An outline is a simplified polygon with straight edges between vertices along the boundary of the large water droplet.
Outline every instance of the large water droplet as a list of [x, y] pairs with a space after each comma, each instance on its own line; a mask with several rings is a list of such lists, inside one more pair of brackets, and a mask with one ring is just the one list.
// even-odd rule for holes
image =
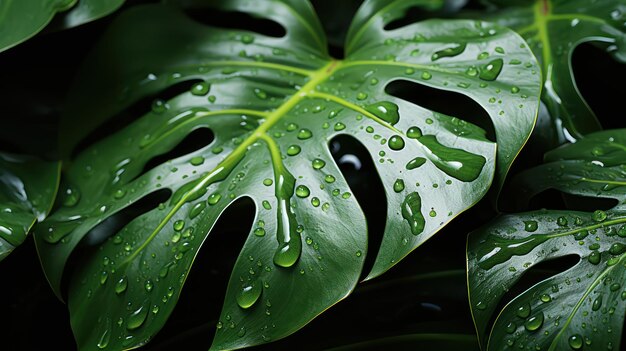
[[115, 285], [114, 289], [117, 295], [124, 293], [126, 290], [128, 285], [128, 281], [126, 277], [125, 276], [121, 278], [120, 278], [116, 284]]
[[500, 58], [493, 60], [480, 68], [479, 78], [484, 80], [491, 81], [496, 80], [500, 73], [502, 69], [503, 65], [503, 60]]
[[397, 124], [400, 118], [398, 111], [399, 110], [398, 105], [391, 102], [386, 101], [382, 101], [366, 106], [365, 109], [381, 119], [392, 125]]
[[452, 47], [446, 48], [442, 50], [436, 52], [431, 56], [431, 60], [434, 61], [444, 57], [452, 57], [456, 56], [460, 54], [464, 51], [466, 47], [466, 43], [460, 43]]
[[402, 204], [401, 210], [403, 218], [408, 221], [412, 235], [417, 235], [423, 232], [425, 225], [425, 220], [421, 212], [421, 197], [416, 191], [407, 195]]
[[406, 164], [406, 169], [408, 170], [412, 170], [418, 168], [423, 165], [426, 161], [426, 159], [422, 157], [417, 157], [413, 159]]
[[249, 282], [242, 287], [239, 293], [236, 298], [238, 304], [241, 308], [246, 309], [254, 305], [261, 295], [262, 291], [262, 285], [255, 282]]
[[540, 312], [527, 319], [524, 325], [525, 329], [532, 332], [538, 330], [543, 324], [544, 320], [544, 316], [543, 312]]
[[126, 328], [129, 330], [134, 330], [142, 326], [146, 319], [149, 311], [148, 304], [144, 303], [143, 305], [131, 313], [127, 320]]
[[568, 339], [569, 346], [574, 350], [578, 350], [582, 349], [583, 345], [583, 337], [579, 334], [573, 334], [575, 335], [571, 335]]
[[296, 195], [301, 198], [305, 198], [309, 196], [310, 195], [310, 191], [309, 188], [304, 185], [299, 185], [296, 189]]
[[393, 135], [389, 140], [388, 144], [391, 149], [394, 150], [398, 151], [403, 149], [405, 145], [404, 139], [401, 137], [397, 135]]
[[435, 165], [438, 168], [448, 175], [465, 182], [471, 182], [478, 178], [487, 160], [483, 156], [474, 154], [461, 149], [452, 148], [445, 146], [438, 142], [434, 135], [424, 135], [419, 140], [426, 148], [429, 153], [429, 158]]
[[201, 82], [194, 84], [191, 89], [191, 92], [193, 95], [200, 96], [206, 95], [209, 91], [210, 89], [210, 85], [206, 82]]
[[313, 134], [309, 129], [301, 129], [298, 133], [297, 138], [301, 140], [305, 140], [310, 138], [314, 135]]

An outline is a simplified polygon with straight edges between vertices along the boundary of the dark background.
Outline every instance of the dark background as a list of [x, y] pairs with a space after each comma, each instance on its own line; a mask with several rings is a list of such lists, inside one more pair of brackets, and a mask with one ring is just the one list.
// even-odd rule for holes
[[[465, 278], [465, 240], [468, 233], [496, 215], [490, 200], [484, 200], [458, 218], [382, 277], [358, 286], [354, 294], [329, 310], [291, 337], [253, 349], [282, 350], [316, 350], [389, 336], [416, 333], [474, 333], [467, 297]], [[56, 158], [56, 131], [64, 97], [83, 58], [116, 14], [80, 27], [60, 32], [45, 32], [21, 45], [0, 54], [0, 150], [31, 154], [50, 159]], [[200, 252], [175, 310], [167, 324], [144, 350], [207, 350], [210, 345], [231, 269], [252, 223], [254, 209], [249, 203], [241, 202], [229, 210], [220, 220], [212, 236]], [[66, 306], [54, 297], [44, 278], [31, 237], [0, 264], [3, 280], [0, 290], [1, 311], [0, 350], [75, 350]], [[596, 113], [605, 129], [624, 127], [622, 109], [626, 69], [601, 50], [588, 43], [576, 49], [573, 58], [574, 73], [582, 94]], [[385, 196], [370, 159], [361, 146], [347, 139], [336, 139], [331, 147], [337, 161], [345, 154], [355, 155], [363, 163], [358, 170], [352, 162], [340, 165], [367, 217], [370, 230], [370, 252], [377, 252], [385, 222]], [[359, 0], [318, 0], [313, 2], [329, 36], [331, 55], [341, 58], [341, 44], [352, 14], [360, 4]], [[397, 86], [398, 95], [434, 110], [458, 117], [484, 116], [484, 112], [461, 96], [423, 88], [407, 91]], [[194, 13], [194, 18], [213, 25], [271, 31], [271, 27], [237, 14], [208, 12]], [[519, 287], [506, 297], [512, 297], [543, 277], [573, 264], [564, 260], [533, 269]], [[512, 172], [540, 163], [543, 149], [540, 136], [534, 135], [528, 148], [523, 151]], [[533, 200], [528, 208], [566, 208], [562, 198], [557, 192], [546, 192]], [[398, 25], [433, 16], [444, 17], [450, 14], [445, 11], [434, 15], [412, 10]], [[129, 1], [123, 8], [156, 1]], [[450, 1], [449, 10], [464, 1]], [[482, 8], [471, 1], [469, 7], [475, 10]]]

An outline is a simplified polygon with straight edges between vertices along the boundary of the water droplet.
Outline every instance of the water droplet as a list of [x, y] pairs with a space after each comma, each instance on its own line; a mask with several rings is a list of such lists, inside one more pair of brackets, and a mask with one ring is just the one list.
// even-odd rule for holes
[[326, 183], [334, 183], [336, 179], [335, 178], [335, 177], [329, 174], [327, 175], [326, 175], [324, 179]]
[[421, 75], [421, 78], [424, 80], [430, 80], [432, 78], [432, 74], [431, 73], [427, 71], [423, 71]]
[[357, 257], [361, 257], [362, 255], [362, 253], [359, 249], [357, 252], [356, 250], [356, 255]]
[[255, 282], [251, 282], [243, 286], [236, 298], [238, 304], [241, 308], [246, 309], [254, 305], [261, 295], [262, 291], [262, 285]]
[[176, 231], [180, 231], [184, 228], [185, 224], [186, 223], [182, 220], [176, 220], [173, 225], [173, 229]]
[[575, 334], [571, 336], [568, 339], [569, 346], [574, 350], [578, 350], [582, 349], [583, 345], [583, 337], [579, 334]]
[[126, 193], [127, 192], [123, 189], [118, 189], [114, 194], [114, 198], [116, 199], [120, 199], [124, 197]]
[[209, 91], [210, 90], [210, 86], [208, 83], [204, 82], [200, 82], [195, 84], [194, 84], [191, 89], [191, 93], [194, 95], [198, 96], [202, 96], [206, 95]]
[[428, 149], [429, 153], [429, 158], [435, 165], [439, 169], [450, 176], [465, 182], [473, 181], [478, 178], [487, 160], [483, 156], [470, 153], [464, 150], [448, 147], [439, 143], [434, 135], [425, 135], [420, 138], [420, 143]]
[[315, 197], [314, 196], [311, 200], [311, 204], [315, 207], [318, 207], [320, 204], [320, 202], [319, 198]]
[[592, 213], [592, 219], [597, 222], [601, 222], [605, 220], [607, 217], [607, 213], [601, 210], [597, 210]]
[[402, 192], [405, 188], [405, 184], [403, 180], [401, 179], [396, 179], [396, 180], [393, 185], [393, 188], [396, 193]]
[[254, 36], [246, 34], [241, 36], [241, 42], [245, 44], [250, 44], [254, 42]]
[[309, 188], [303, 185], [299, 185], [296, 189], [296, 195], [301, 198], [305, 198], [309, 196], [310, 195], [310, 191]]
[[398, 105], [391, 102], [386, 101], [382, 101], [366, 106], [365, 109], [370, 112], [379, 118], [392, 125], [394, 125], [399, 122], [400, 117], [398, 111], [399, 110]]
[[189, 214], [190, 219], [192, 219], [196, 217], [203, 211], [206, 206], [205, 202], [199, 202], [201, 203], [197, 203], [190, 211]]
[[425, 220], [421, 212], [421, 198], [417, 192], [414, 192], [407, 195], [402, 204], [401, 210], [403, 218], [408, 221], [411, 231], [413, 235], [417, 235], [424, 231], [425, 224]]
[[153, 291], [152, 290], [154, 286], [153, 282], [149, 279], [147, 280], [146, 281], [144, 286], [147, 292]]
[[213, 205], [217, 204], [220, 200], [222, 196], [218, 193], [214, 193], [210, 195], [207, 201], [209, 205]]
[[334, 129], [336, 131], [340, 131], [345, 129], [346, 127], [346, 125], [344, 123], [338, 122], [336, 124], [335, 122]]
[[300, 146], [296, 145], [290, 145], [287, 149], [287, 153], [289, 156], [293, 156], [298, 155], [301, 151], [301, 150]]
[[422, 157], [417, 157], [413, 159], [406, 164], [406, 169], [408, 170], [412, 170], [418, 168], [423, 165], [426, 161], [426, 159]]
[[568, 224], [568, 219], [562, 216], [557, 218], [557, 225], [562, 226], [567, 226]]
[[320, 159], [314, 159], [312, 162], [312, 167], [317, 170], [321, 169], [325, 166], [326, 162]]
[[154, 100], [151, 106], [151, 108], [152, 112], [158, 114], [162, 113], [167, 109], [167, 105], [166, 104], [163, 100], [157, 99], [158, 100]]
[[246, 333], [246, 331], [245, 327], [241, 327], [237, 333], [238, 338], [239, 337], [243, 337]]
[[525, 329], [532, 332], [538, 330], [543, 324], [544, 320], [544, 316], [543, 312], [539, 312], [526, 320], [524, 324]]
[[444, 49], [436, 52], [431, 56], [431, 60], [434, 61], [444, 57], [452, 57], [456, 56], [460, 54], [464, 51], [466, 47], [466, 43], [459, 43], [461, 44], [456, 44], [455, 46]]
[[79, 191], [78, 190], [78, 189], [72, 187], [68, 187], [65, 191], [65, 197], [63, 201], [63, 205], [67, 207], [72, 207], [76, 205], [79, 201], [81, 196]]
[[529, 232], [533, 232], [537, 230], [538, 229], [538, 225], [537, 221], [531, 220], [527, 221], [524, 221], [524, 227], [525, 231]]
[[254, 234], [259, 237], [261, 237], [265, 236], [266, 232], [263, 227], [258, 227], [254, 230]]
[[613, 255], [620, 255], [625, 252], [626, 252], [626, 244], [619, 243], [615, 243], [611, 245], [609, 249], [609, 253]]
[[515, 94], [519, 93], [520, 89], [520, 88], [516, 86], [512, 86], [514, 87], [511, 87], [511, 93]]
[[526, 303], [517, 308], [516, 313], [517, 316], [521, 318], [526, 318], [530, 316], [531, 311], [531, 307], [530, 305]]
[[257, 88], [255, 88], [254, 91], [255, 96], [260, 99], [264, 100], [267, 99], [267, 94], [264, 90]]
[[264, 200], [262, 202], [263, 209], [264, 207], [266, 210], [270, 210], [272, 208], [270, 203], [268, 202], [270, 201]]
[[417, 139], [421, 137], [422, 136], [422, 132], [420, 128], [415, 126], [411, 126], [407, 131], [406, 137], [413, 139]]
[[429, 216], [432, 217], [436, 217], [437, 215], [436, 211], [433, 209], [431, 209], [429, 213]]
[[128, 281], [126, 277], [125, 276], [121, 278], [120, 278], [116, 284], [114, 288], [115, 291], [117, 295], [124, 293], [126, 290], [128, 285]]
[[368, 96], [368, 94], [363, 92], [359, 92], [357, 95], [357, 100], [365, 100]]
[[391, 149], [394, 150], [398, 151], [403, 149], [405, 145], [403, 138], [397, 135], [393, 135], [389, 140], [388, 144]]
[[196, 156], [192, 158], [191, 157], [190, 163], [195, 166], [197, 166], [203, 164], [205, 160], [204, 157], [200, 156]]
[[309, 129], [301, 129], [298, 133], [297, 138], [301, 140], [305, 140], [311, 138], [313, 134], [312, 133]]
[[502, 69], [503, 65], [503, 59], [500, 58], [493, 60], [480, 68], [479, 78], [484, 80], [491, 81], [496, 80], [500, 73]]
[[97, 344], [97, 347], [100, 349], [104, 349], [108, 346], [110, 339], [110, 329], [108, 328], [107, 327], [101, 335], [99, 340]]
[[148, 314], [148, 308], [146, 303], [131, 313], [127, 320], [126, 328], [129, 330], [134, 330], [142, 326], [146, 319]]
[[548, 294], [543, 294], [540, 296], [540, 300], [545, 303], [550, 302], [552, 299], [550, 295]]

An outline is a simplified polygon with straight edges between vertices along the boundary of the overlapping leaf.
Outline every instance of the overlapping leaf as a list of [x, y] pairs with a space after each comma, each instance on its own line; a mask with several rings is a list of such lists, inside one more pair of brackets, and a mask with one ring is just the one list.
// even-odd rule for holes
[[43, 220], [52, 207], [58, 186], [59, 178], [59, 163], [39, 161], [30, 157], [20, 156], [4, 153], [0, 153], [0, 261], [9, 255], [12, 250], [24, 241], [33, 224], [37, 221]]
[[[598, 131], [600, 127], [595, 115], [579, 92], [574, 79], [571, 61], [572, 53], [580, 44], [590, 42], [603, 46], [618, 61], [623, 63], [626, 59], [626, 0], [545, 0], [525, 1], [509, 0], [499, 1], [487, 0], [499, 9], [489, 15], [480, 14], [480, 17], [514, 29], [525, 38], [541, 64], [544, 78], [544, 87], [542, 101], [546, 104], [558, 134], [558, 142], [563, 143], [591, 132]], [[601, 83], [602, 79], [598, 77], [597, 84]]]
[[125, 0], [3, 0], [0, 4], [0, 52], [10, 48], [28, 39], [38, 33], [51, 21], [55, 14], [65, 12], [63, 18], [61, 27], [67, 28], [79, 25], [109, 14], [121, 6]]
[[[468, 276], [471, 305], [479, 335], [488, 350], [499, 350], [507, 347], [520, 348], [535, 348], [544, 350], [591, 349], [596, 350], [619, 349], [626, 308], [626, 198], [626, 130], [612, 130], [591, 134], [578, 142], [555, 150], [546, 155], [547, 164], [523, 173], [519, 184], [529, 196], [549, 188], [555, 188], [567, 193], [587, 196], [617, 199], [619, 204], [607, 211], [598, 210], [592, 213], [561, 210], [547, 210], [502, 216], [484, 228], [470, 235], [468, 247]], [[570, 268], [541, 281], [506, 304], [502, 312], [496, 309], [504, 294], [515, 285], [527, 270], [542, 262], [570, 255], [580, 256], [580, 261]], [[488, 323], [494, 314], [498, 314], [487, 343]]]
[[[428, 21], [389, 31], [382, 28], [421, 1], [367, 1], [358, 12], [349, 36], [345, 61], [329, 58], [322, 29], [309, 2], [296, 0], [210, 2], [223, 10], [245, 12], [280, 23], [286, 30], [285, 37], [270, 37], [251, 32], [206, 27], [163, 5], [138, 7], [120, 16], [105, 35], [80, 74], [82, 78], [71, 95], [65, 129], [70, 146], [76, 144], [82, 134], [140, 100], [185, 82], [190, 89], [166, 101], [156, 100], [149, 111], [127, 127], [82, 152], [68, 169], [67, 177], [74, 199], [37, 230], [36, 237], [44, 269], [57, 294], [68, 257], [85, 237], [114, 222], [115, 214], [153, 193], [167, 188], [173, 194], [164, 204], [136, 218], [109, 237], [70, 279], [69, 304], [74, 332], [81, 349], [132, 348], [146, 343], [163, 325], [173, 309], [198, 249], [223, 211], [241, 196], [251, 198], [256, 206], [255, 222], [233, 269], [213, 349], [233, 349], [266, 342], [289, 335], [351, 292], [359, 277], [366, 254], [378, 255], [369, 278], [383, 273], [485, 194], [495, 174], [496, 149], [481, 129], [460, 119], [440, 114], [384, 93], [386, 84], [401, 79], [467, 95], [486, 109], [494, 123], [499, 143], [500, 180], [532, 130], [538, 103], [540, 82], [535, 59], [515, 32], [477, 21]], [[387, 194], [387, 224], [380, 252], [368, 253], [366, 220], [326, 144], [337, 135], [353, 136], [369, 150]], [[142, 171], [151, 160], [175, 148], [186, 136], [202, 128], [211, 129], [216, 137], [206, 147]]]

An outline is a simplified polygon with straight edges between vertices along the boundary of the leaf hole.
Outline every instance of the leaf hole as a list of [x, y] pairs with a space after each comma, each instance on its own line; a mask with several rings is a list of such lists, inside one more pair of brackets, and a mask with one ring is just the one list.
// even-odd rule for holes
[[284, 37], [287, 33], [285, 28], [280, 24], [274, 21], [267, 19], [253, 16], [245, 12], [233, 11], [225, 11], [215, 8], [210, 8], [200, 5], [184, 9], [184, 11], [187, 16], [196, 22], [205, 25], [227, 29], [233, 29], [244, 30], [258, 33], [263, 35], [277, 38]]
[[594, 112], [605, 129], [611, 129], [622, 128], [626, 126], [623, 119], [616, 116], [616, 111], [623, 110], [623, 83], [626, 79], [626, 69], [625, 65], [612, 58], [608, 51], [614, 50], [614, 44], [598, 42], [584, 43], [576, 47], [572, 55], [572, 69], [577, 87], [584, 99]]
[[367, 149], [353, 137], [341, 135], [332, 139], [329, 144], [332, 155], [364, 213], [367, 220], [368, 236], [368, 253], [365, 258], [364, 267], [360, 278], [364, 279], [373, 266], [377, 254], [381, 245], [386, 224], [387, 208], [387, 201], [383, 185]]
[[163, 154], [150, 158], [138, 175], [133, 178], [133, 180], [138, 178], [152, 169], [168, 161], [199, 150], [209, 145], [214, 139], [214, 133], [208, 128], [202, 127], [192, 131], [171, 150]]
[[257, 210], [254, 203], [249, 197], [243, 197], [230, 204], [221, 215], [211, 230], [198, 252], [176, 306], [163, 328], [150, 344], [159, 345], [163, 350], [178, 349], [200, 349], [207, 350], [211, 346], [212, 338], [206, 335], [212, 335], [221, 312], [227, 286], [233, 269], [252, 227]]
[[166, 101], [183, 93], [188, 92], [195, 83], [202, 82], [198, 79], [192, 79], [174, 84], [157, 94], [146, 97], [136, 102], [105, 121], [79, 141], [71, 152], [71, 159], [75, 159], [78, 154], [90, 146], [110, 136], [115, 134], [124, 129], [135, 121], [151, 111], [151, 106], [155, 99]]
[[462, 94], [450, 91], [434, 88], [414, 82], [405, 80], [397, 80], [388, 84], [385, 89], [386, 93], [410, 102], [435, 112], [449, 116], [459, 118], [471, 123], [481, 128], [486, 131], [486, 138], [495, 143], [495, 130], [488, 114], [482, 107], [482, 106], [469, 97]]
[[493, 325], [500, 311], [510, 302], [515, 298], [522, 294], [535, 285], [571, 268], [580, 262], [580, 256], [573, 254], [563, 256], [543, 261], [535, 265], [524, 272], [520, 278], [502, 297], [495, 310], [497, 312], [492, 315], [488, 325]]
[[172, 191], [168, 189], [160, 189], [144, 196], [130, 205], [111, 215], [95, 226], [85, 235], [67, 260], [66, 269], [63, 275], [62, 282], [62, 295], [67, 298], [67, 289], [69, 285], [69, 280], [73, 275], [75, 267], [81, 267], [81, 262], [85, 259], [92, 257], [99, 247], [105, 240], [119, 232], [119, 231], [137, 218], [145, 214], [158, 207], [159, 203], [164, 203], [172, 196]]

